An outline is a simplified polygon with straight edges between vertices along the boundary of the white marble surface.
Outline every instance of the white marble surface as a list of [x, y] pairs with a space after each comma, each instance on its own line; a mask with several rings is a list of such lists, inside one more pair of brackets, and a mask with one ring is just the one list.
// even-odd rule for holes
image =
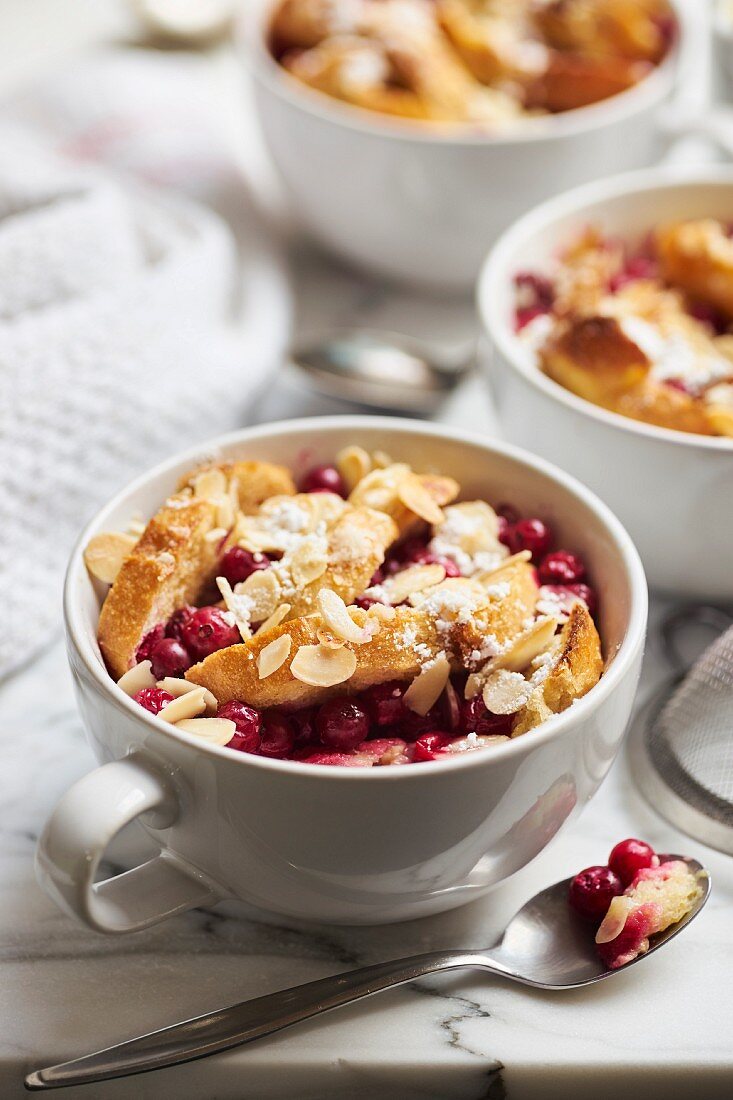
[[[708, 908], [683, 936], [642, 966], [585, 992], [544, 995], [468, 973], [405, 988], [224, 1055], [131, 1080], [67, 1091], [69, 1100], [268, 1100], [349, 1097], [370, 1099], [551, 1100], [572, 1097], [616, 1098], [621, 1088], [656, 1097], [696, 1095], [701, 1100], [728, 1097], [733, 1089], [731, 962], [733, 955], [733, 862], [688, 840], [646, 807], [632, 783], [623, 755], [592, 804], [537, 862], [491, 896], [454, 913], [398, 926], [358, 930], [300, 926], [231, 904], [190, 914], [148, 932], [124, 939], [103, 939], [63, 916], [34, 884], [32, 861], [36, 837], [54, 800], [94, 763], [74, 705], [62, 645], [57, 639], [39, 660], [0, 688], [0, 998], [0, 1099], [21, 1097], [24, 1072], [224, 1004], [368, 962], [437, 947], [486, 946], [519, 904], [544, 885], [602, 858], [620, 836], [641, 835], [662, 849], [694, 852], [712, 871], [715, 886]], [[299, 333], [310, 333], [328, 323], [370, 323], [431, 335], [451, 346], [472, 333], [472, 304], [425, 301], [404, 293], [388, 295], [296, 244], [293, 255], [300, 309]], [[79, 1], [74, 16], [60, 21], [58, 0], [5, 0], [11, 19], [0, 38], [5, 84], [32, 71], [9, 43], [31, 44], [35, 68], [77, 42], [97, 38], [110, 27], [95, 4]], [[442, 420], [490, 432], [495, 430], [487, 394], [478, 379], [468, 382], [443, 412]], [[282, 379], [276, 393], [253, 412], [253, 419], [333, 407]], [[652, 635], [642, 697], [664, 672]], [[31, 14], [59, 25], [41, 43], [30, 27]], [[229, 80], [228, 61], [218, 57], [211, 68]], [[129, 843], [117, 856], [122, 864], [130, 855]]]

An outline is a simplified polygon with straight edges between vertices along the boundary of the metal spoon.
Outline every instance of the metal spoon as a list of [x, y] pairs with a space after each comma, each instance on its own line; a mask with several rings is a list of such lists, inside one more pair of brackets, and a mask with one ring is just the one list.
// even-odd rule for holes
[[[28, 1090], [41, 1090], [102, 1081], [183, 1063], [250, 1042], [330, 1010], [432, 974], [464, 968], [482, 969], [525, 985], [548, 990], [572, 989], [601, 981], [645, 959], [680, 932], [700, 912], [710, 893], [710, 878], [706, 873], [700, 880], [704, 895], [681, 921], [655, 937], [648, 952], [619, 970], [606, 970], [595, 953], [592, 929], [569, 910], [567, 898], [570, 879], [563, 880], [535, 895], [512, 919], [497, 945], [486, 951], [436, 951], [353, 970], [247, 1001], [188, 1020], [89, 1055], [31, 1073], [24, 1082]], [[704, 870], [696, 860], [684, 859], [694, 873]], [[680, 859], [685, 857], [666, 855], [661, 860]]]
[[434, 411], [466, 375], [475, 362], [476, 348], [472, 341], [470, 350], [452, 360], [436, 352], [434, 348], [395, 333], [358, 330], [327, 331], [316, 339], [295, 347], [290, 354], [291, 362], [318, 392], [377, 408], [428, 413]]

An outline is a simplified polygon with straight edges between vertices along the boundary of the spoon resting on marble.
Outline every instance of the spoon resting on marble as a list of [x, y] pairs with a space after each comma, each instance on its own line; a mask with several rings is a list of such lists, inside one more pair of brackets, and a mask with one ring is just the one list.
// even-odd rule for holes
[[433, 974], [465, 968], [479, 969], [543, 991], [575, 989], [602, 981], [641, 962], [670, 941], [698, 915], [710, 894], [710, 877], [698, 861], [674, 855], [662, 855], [660, 861], [683, 861], [701, 885], [698, 898], [683, 918], [655, 936], [646, 952], [618, 969], [608, 969], [596, 954], [593, 935], [588, 926], [568, 908], [568, 891], [572, 879], [565, 879], [537, 894], [512, 918], [498, 944], [485, 951], [436, 951], [369, 966], [299, 985], [190, 1019], [88, 1055], [31, 1073], [25, 1080], [27, 1090], [38, 1091], [113, 1079], [184, 1063], [255, 1040], [344, 1005]]

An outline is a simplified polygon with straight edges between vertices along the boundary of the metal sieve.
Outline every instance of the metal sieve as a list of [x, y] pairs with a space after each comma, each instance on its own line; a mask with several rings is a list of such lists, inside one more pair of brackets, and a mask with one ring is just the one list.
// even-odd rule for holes
[[[633, 775], [639, 787], [654, 808], [686, 834], [720, 851], [733, 855], [733, 624], [733, 616], [719, 608], [699, 606], [678, 609], [667, 617], [661, 629], [665, 652], [674, 672], [661, 690], [640, 710], [633, 723], [629, 742]], [[680, 647], [685, 630], [691, 626], [713, 628], [718, 636], [691, 667], [685, 666]]]

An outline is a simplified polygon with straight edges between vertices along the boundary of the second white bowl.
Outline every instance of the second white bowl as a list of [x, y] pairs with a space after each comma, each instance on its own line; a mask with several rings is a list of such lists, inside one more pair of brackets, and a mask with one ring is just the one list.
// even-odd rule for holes
[[640, 551], [651, 586], [680, 595], [725, 600], [733, 599], [733, 572], [730, 565], [730, 548], [733, 543], [733, 440], [671, 431], [625, 418], [579, 398], [543, 374], [514, 332], [514, 276], [518, 271], [542, 269], [564, 244], [575, 239], [587, 224], [599, 225], [608, 235], [637, 238], [662, 221], [711, 216], [733, 221], [733, 169], [712, 167], [707, 169], [683, 171], [667, 168], [624, 175], [578, 189], [538, 207], [515, 224], [497, 244], [487, 261], [479, 282], [479, 310], [494, 353], [489, 371], [506, 437], [552, 461], [584, 481], [608, 503], [625, 524]]

